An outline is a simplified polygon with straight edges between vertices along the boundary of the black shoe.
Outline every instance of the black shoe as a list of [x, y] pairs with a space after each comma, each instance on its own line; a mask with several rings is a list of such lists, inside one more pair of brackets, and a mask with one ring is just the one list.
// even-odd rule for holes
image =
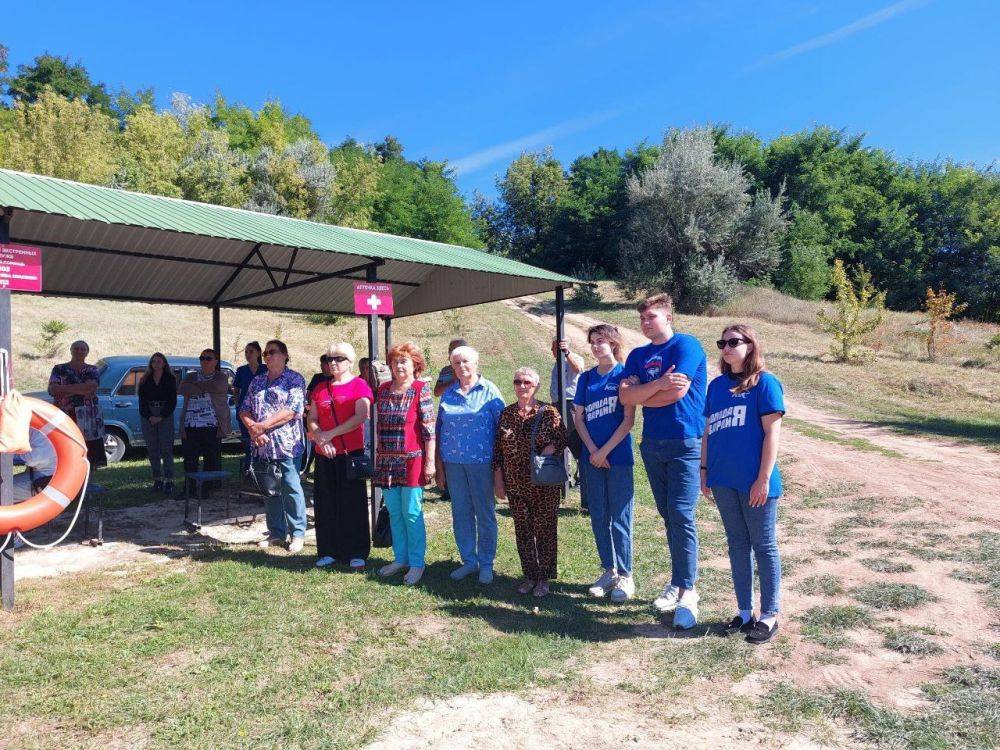
[[755, 645], [759, 645], [768, 642], [778, 630], [778, 624], [776, 621], [773, 626], [769, 628], [767, 624], [757, 621], [753, 626], [746, 638], [746, 641]]
[[155, 492], [159, 492], [163, 490], [164, 484], [162, 480], [155, 480], [150, 491]]
[[173, 496], [174, 487], [173, 482], [167, 481], [163, 486], [163, 491], [165, 495], [169, 496]]
[[741, 616], [738, 614], [726, 625], [724, 633], [727, 637], [739, 633], [747, 634], [751, 632], [757, 622], [752, 615], [748, 621], [744, 622]]

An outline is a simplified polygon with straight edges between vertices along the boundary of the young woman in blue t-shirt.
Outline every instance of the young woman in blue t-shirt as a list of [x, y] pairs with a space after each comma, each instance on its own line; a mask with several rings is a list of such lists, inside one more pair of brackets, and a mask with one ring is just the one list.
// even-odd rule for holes
[[633, 597], [635, 589], [632, 573], [632, 521], [634, 497], [633, 476], [633, 453], [630, 432], [634, 424], [635, 406], [623, 406], [618, 399], [618, 390], [624, 374], [624, 344], [619, 332], [613, 325], [601, 324], [588, 329], [588, 341], [598, 366], [579, 375], [574, 398], [574, 422], [583, 445], [580, 461], [581, 494], [589, 511], [599, 556], [604, 572], [588, 590], [592, 595], [602, 597], [610, 592], [612, 601], [621, 603]]
[[[727, 634], [745, 633], [747, 641], [758, 644], [768, 641], [777, 630], [780, 593], [780, 562], [776, 536], [777, 503], [781, 493], [781, 476], [776, 464], [784, 406], [782, 386], [776, 377], [764, 369], [764, 360], [758, 337], [750, 326], [739, 324], [727, 327], [717, 345], [721, 351], [720, 375], [709, 384], [705, 405], [706, 428], [702, 445], [701, 482], [703, 495], [718, 507], [726, 532], [733, 579], [739, 611], [727, 626]], [[753, 593], [754, 557], [760, 573], [760, 618], [753, 616]]]

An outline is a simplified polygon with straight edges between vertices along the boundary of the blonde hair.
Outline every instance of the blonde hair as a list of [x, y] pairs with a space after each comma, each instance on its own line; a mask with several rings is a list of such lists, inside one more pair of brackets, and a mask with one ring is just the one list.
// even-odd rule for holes
[[[761, 374], [765, 369], [765, 363], [758, 336], [751, 326], [744, 324], [733, 324], [727, 326], [723, 329], [722, 338], [726, 338], [726, 333], [731, 331], [737, 333], [749, 342], [750, 348], [743, 361], [742, 380], [730, 391], [735, 395], [748, 391], [759, 383]], [[733, 373], [731, 366], [720, 356], [719, 370], [725, 375]]]
[[357, 360], [356, 351], [352, 344], [348, 342], [334, 342], [329, 345], [326, 353], [331, 356], [338, 354], [345, 356], [354, 364]]

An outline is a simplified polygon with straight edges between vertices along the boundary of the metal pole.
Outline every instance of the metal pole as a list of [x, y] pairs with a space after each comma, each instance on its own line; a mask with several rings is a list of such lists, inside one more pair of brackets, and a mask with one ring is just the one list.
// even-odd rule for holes
[[[368, 358], [373, 362], [378, 358], [378, 314], [368, 315]], [[381, 495], [380, 490], [372, 480], [371, 487], [370, 526], [372, 535], [374, 535], [378, 512], [381, 502]], [[370, 454], [373, 467], [376, 462], [376, 434], [377, 418], [375, 405], [373, 400], [370, 416]], [[366, 270], [366, 281], [372, 283], [378, 281], [377, 266], [372, 264]]]
[[[561, 415], [563, 425], [568, 431], [568, 415], [564, 396], [565, 386], [565, 355], [561, 348], [557, 346], [556, 355], [557, 384], [556, 395], [558, 400], [556, 405]], [[561, 285], [555, 289], [556, 299], [556, 336], [557, 342], [563, 341], [565, 337], [564, 304], [564, 289]], [[568, 449], [563, 452], [567, 470], [570, 469], [571, 458]], [[568, 496], [570, 485], [568, 480], [564, 487], [564, 497]]]
[[[14, 561], [11, 547], [9, 545], [0, 556], [0, 598], [4, 610], [12, 610], [14, 606]], [[0, 348], [12, 354], [11, 332], [12, 328], [11, 307], [11, 292], [5, 289], [0, 291]], [[13, 504], [13, 458], [10, 453], [0, 454], [0, 506], [8, 506]], [[6, 208], [0, 218], [0, 243], [9, 243], [10, 239], [9, 225], [12, 211]], [[9, 384], [9, 358], [4, 358], [2, 364], [4, 371], [0, 377], [0, 396], [5, 395], [5, 389]]]
[[388, 358], [388, 353], [392, 348], [392, 317], [385, 317], [384, 322], [385, 350]]
[[222, 358], [221, 347], [221, 319], [220, 308], [217, 306], [212, 306], [212, 325], [213, 347], [217, 357]]

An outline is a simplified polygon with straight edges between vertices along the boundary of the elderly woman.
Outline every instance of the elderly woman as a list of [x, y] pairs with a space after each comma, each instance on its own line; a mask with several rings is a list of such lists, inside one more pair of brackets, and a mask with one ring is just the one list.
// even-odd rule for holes
[[[557, 541], [557, 518], [562, 486], [535, 486], [531, 480], [531, 453], [550, 455], [564, 450], [566, 442], [566, 431], [558, 410], [553, 405], [540, 403], [536, 398], [540, 380], [538, 372], [527, 366], [515, 371], [513, 382], [517, 400], [503, 410], [496, 431], [493, 464], [496, 497], [508, 499], [514, 523], [516, 543], [524, 577], [517, 590], [522, 594], [532, 592], [535, 597], [543, 597], [549, 593], [549, 581], [556, 577]], [[532, 434], [536, 437], [532, 446]]]
[[266, 498], [266, 520], [268, 537], [259, 544], [263, 547], [285, 543], [286, 537], [290, 536], [288, 551], [293, 554], [302, 551], [307, 524], [304, 495], [299, 474], [299, 458], [304, 450], [303, 422], [305, 383], [302, 375], [288, 367], [289, 357], [286, 344], [278, 339], [266, 342], [263, 353], [266, 370], [252, 379], [238, 415], [251, 438], [254, 462], [263, 461], [276, 465], [281, 474], [281, 490], [278, 496]]
[[71, 417], [80, 429], [87, 444], [88, 458], [92, 467], [106, 466], [107, 461], [104, 445], [105, 433], [101, 408], [96, 396], [100, 374], [97, 367], [86, 362], [90, 345], [79, 339], [70, 345], [71, 361], [53, 367], [49, 379], [48, 393], [53, 397], [55, 405]]
[[408, 567], [404, 582], [409, 585], [415, 585], [423, 575], [425, 564], [426, 536], [422, 506], [423, 486], [433, 481], [435, 474], [435, 409], [430, 385], [418, 379], [427, 366], [419, 349], [413, 343], [404, 343], [391, 349], [387, 358], [393, 381], [380, 385], [377, 395], [377, 452], [375, 482], [382, 488], [382, 495], [389, 513], [394, 560], [380, 569], [380, 576], [389, 577]]
[[[221, 469], [221, 441], [232, 432], [231, 415], [228, 401], [229, 385], [227, 375], [219, 369], [219, 358], [214, 349], [204, 349], [199, 356], [200, 369], [187, 373], [178, 388], [178, 395], [185, 397], [180, 420], [180, 433], [185, 474], [198, 471], [201, 459], [205, 471]], [[189, 481], [185, 491], [190, 495], [194, 490], [194, 483]], [[202, 490], [207, 493], [207, 486]]]
[[439, 447], [439, 454], [444, 470], [437, 473], [439, 487], [451, 491], [453, 529], [462, 565], [451, 573], [451, 579], [460, 580], [478, 570], [480, 583], [487, 584], [493, 582], [493, 566], [496, 553], [497, 535], [492, 465], [495, 431], [504, 403], [498, 387], [478, 373], [479, 354], [469, 346], [459, 346], [452, 351], [450, 358], [456, 379], [441, 396], [436, 431]]
[[373, 396], [370, 386], [353, 372], [356, 356], [355, 349], [349, 342], [332, 343], [328, 349], [331, 377], [317, 384], [311, 394], [308, 427], [315, 450], [314, 509], [318, 559], [316, 565], [322, 568], [330, 566], [339, 560], [348, 561], [352, 570], [360, 572], [364, 570], [370, 549], [367, 484], [364, 477], [353, 469], [352, 458], [364, 455], [363, 425], [369, 417]]

